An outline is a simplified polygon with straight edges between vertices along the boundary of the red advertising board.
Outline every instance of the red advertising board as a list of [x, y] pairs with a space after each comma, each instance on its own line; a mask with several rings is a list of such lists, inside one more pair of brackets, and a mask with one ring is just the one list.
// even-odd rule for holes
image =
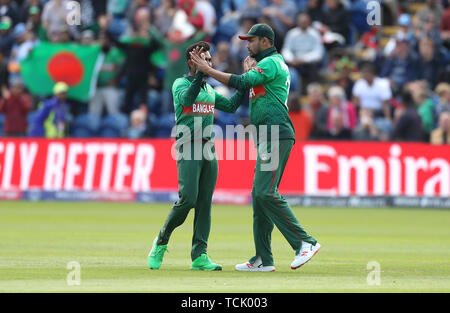
[[[60, 191], [138, 192], [161, 191], [177, 191], [177, 175], [176, 162], [172, 156], [174, 141], [169, 139], [140, 140], [76, 139], [58, 140], [1, 138], [0, 143], [0, 191], [4, 193], [12, 191], [41, 190]], [[316, 142], [306, 141], [295, 143], [280, 186], [280, 192], [286, 194], [339, 196], [360, 195], [364, 196], [381, 195], [429, 196], [450, 197], [450, 146], [432, 146], [427, 144], [413, 143]], [[256, 153], [252, 143], [247, 141], [218, 141], [216, 143], [216, 149], [219, 156], [219, 175], [216, 190], [219, 194], [250, 194], [254, 170]], [[246, 150], [244, 157], [237, 152]]]

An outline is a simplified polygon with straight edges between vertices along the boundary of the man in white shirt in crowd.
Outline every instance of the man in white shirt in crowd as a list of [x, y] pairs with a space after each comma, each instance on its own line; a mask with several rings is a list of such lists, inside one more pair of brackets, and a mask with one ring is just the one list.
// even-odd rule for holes
[[353, 88], [353, 104], [360, 109], [370, 109], [373, 113], [376, 125], [381, 128], [383, 133], [380, 137], [385, 138], [383, 135], [389, 135], [391, 123], [391, 103], [392, 93], [389, 80], [383, 78], [377, 77], [374, 66], [370, 63], [367, 63], [362, 66], [361, 70], [362, 78], [357, 80]]
[[297, 26], [287, 32], [281, 53], [287, 64], [292, 67], [295, 68], [302, 77], [302, 85], [306, 86], [318, 80], [318, 75], [319, 65], [324, 55], [325, 50], [321, 40], [321, 36], [311, 25], [311, 20], [308, 14], [304, 13], [300, 13], [297, 17]]

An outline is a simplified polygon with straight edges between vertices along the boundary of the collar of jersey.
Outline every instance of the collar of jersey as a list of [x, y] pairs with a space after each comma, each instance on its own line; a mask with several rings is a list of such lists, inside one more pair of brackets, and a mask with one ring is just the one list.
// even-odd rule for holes
[[255, 60], [258, 62], [265, 58], [266, 57], [270, 56], [276, 53], [277, 53], [277, 51], [275, 47], [271, 47], [261, 52], [255, 56]]

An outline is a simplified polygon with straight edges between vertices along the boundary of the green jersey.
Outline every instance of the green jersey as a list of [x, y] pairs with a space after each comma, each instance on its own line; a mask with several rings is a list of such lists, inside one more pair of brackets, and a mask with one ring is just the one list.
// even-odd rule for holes
[[269, 134], [272, 125], [279, 125], [279, 139], [295, 139], [295, 131], [288, 113], [288, 109], [287, 102], [289, 94], [290, 82], [290, 75], [288, 67], [281, 55], [276, 52], [275, 48], [269, 48], [258, 55], [256, 59], [258, 62], [256, 67], [240, 76], [236, 75], [232, 75], [229, 82], [229, 86], [242, 90], [249, 89], [250, 105], [250, 122], [257, 127], [258, 132], [261, 125], [267, 125]]
[[176, 125], [187, 127], [190, 132], [190, 137], [182, 132], [183, 127], [179, 127], [177, 131], [177, 144], [185, 143], [188, 140], [200, 139], [208, 141], [212, 139], [212, 127], [214, 120], [214, 112], [215, 108], [228, 111], [230, 108], [235, 110], [243, 100], [244, 92], [238, 91], [229, 99], [219, 94], [208, 84], [203, 81], [203, 74], [197, 71], [195, 76], [187, 76], [176, 79], [172, 87]]

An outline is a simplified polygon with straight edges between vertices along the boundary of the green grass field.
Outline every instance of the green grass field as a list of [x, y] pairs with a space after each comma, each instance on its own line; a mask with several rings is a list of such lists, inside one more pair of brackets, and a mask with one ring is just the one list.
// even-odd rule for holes
[[[170, 209], [170, 204], [70, 203], [44, 202], [0, 202], [0, 292], [450, 292], [450, 211], [440, 210], [405, 209], [293, 208], [302, 225], [323, 244], [321, 251], [306, 265], [294, 272], [289, 266], [295, 254], [276, 228], [273, 233], [273, 249], [277, 271], [273, 273], [244, 273], [234, 271], [234, 265], [245, 261], [253, 254], [252, 215], [251, 206], [214, 205], [212, 230], [209, 242], [209, 253], [212, 259], [224, 266], [223, 272], [199, 272], [190, 270], [190, 251], [193, 211], [185, 223], [174, 232], [161, 270], [147, 269], [147, 255], [152, 243]], [[71, 270], [66, 268], [70, 261], [77, 261], [81, 267], [81, 285], [69, 286], [65, 280]], [[374, 260], [380, 264], [381, 285], [367, 284], [367, 263]]]

